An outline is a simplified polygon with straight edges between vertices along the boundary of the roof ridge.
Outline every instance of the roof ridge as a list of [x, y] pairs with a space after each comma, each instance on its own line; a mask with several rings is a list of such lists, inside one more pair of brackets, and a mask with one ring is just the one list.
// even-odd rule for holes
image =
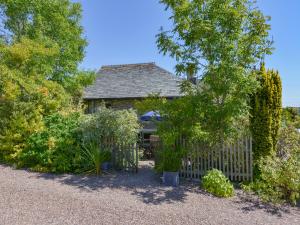
[[107, 65], [102, 65], [101, 68], [106, 67], [115, 67], [126, 66], [141, 65], [156, 65], [155, 62], [149, 62], [145, 63], [136, 63], [122, 64]]

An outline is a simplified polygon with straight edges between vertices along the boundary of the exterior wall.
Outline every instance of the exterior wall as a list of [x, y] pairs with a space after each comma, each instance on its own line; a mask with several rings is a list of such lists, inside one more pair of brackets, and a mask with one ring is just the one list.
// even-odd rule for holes
[[135, 99], [119, 99], [105, 100], [97, 99], [95, 100], [85, 100], [85, 103], [87, 106], [86, 112], [89, 113], [94, 113], [103, 105], [104, 105], [108, 108], [116, 109], [117, 110], [128, 109], [133, 108]]
[[[127, 99], [123, 98], [125, 99], [105, 99], [107, 100], [101, 99], [92, 99], [86, 100], [84, 101], [87, 107], [86, 112], [87, 113], [94, 113], [103, 105], [104, 105], [108, 108], [117, 109], [115, 110], [129, 109], [134, 108], [134, 104], [136, 100], [142, 100], [137, 98]], [[169, 98], [166, 100], [170, 101], [174, 98]]]

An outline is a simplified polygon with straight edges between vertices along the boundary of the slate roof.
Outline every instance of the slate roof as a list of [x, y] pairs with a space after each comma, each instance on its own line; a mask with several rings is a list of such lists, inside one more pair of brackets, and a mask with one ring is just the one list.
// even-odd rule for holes
[[157, 93], [164, 97], [176, 97], [181, 96], [179, 87], [181, 79], [169, 72], [153, 63], [141, 63], [137, 64], [132, 64], [114, 65], [102, 66], [98, 73], [96, 80], [93, 85], [87, 87], [84, 91], [83, 99], [109, 99], [132, 98], [141, 98], [146, 97], [150, 94]]

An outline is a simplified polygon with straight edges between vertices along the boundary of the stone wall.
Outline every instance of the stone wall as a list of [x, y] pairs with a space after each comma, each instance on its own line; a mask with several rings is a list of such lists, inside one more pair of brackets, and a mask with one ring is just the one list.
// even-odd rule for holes
[[104, 105], [108, 108], [110, 108], [118, 110], [127, 109], [133, 108], [135, 100], [136, 99], [120, 99], [104, 100], [100, 100], [96, 99], [98, 100], [85, 100], [85, 103], [87, 107], [86, 112], [88, 113], [92, 113], [96, 112], [99, 108], [100, 107]]

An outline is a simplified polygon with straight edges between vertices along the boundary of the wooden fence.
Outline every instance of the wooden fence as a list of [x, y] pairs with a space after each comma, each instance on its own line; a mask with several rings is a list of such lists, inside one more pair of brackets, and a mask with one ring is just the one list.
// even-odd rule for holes
[[113, 168], [119, 170], [123, 170], [131, 172], [138, 172], [138, 154], [139, 148], [138, 144], [115, 144], [114, 140], [112, 139], [108, 139], [104, 141], [103, 141], [100, 148], [108, 150], [112, 153], [112, 164]]
[[182, 167], [180, 172], [180, 176], [185, 178], [196, 179], [201, 179], [202, 175], [203, 177], [207, 171], [215, 168], [222, 171], [230, 180], [235, 181], [248, 181], [252, 180], [253, 176], [252, 171], [252, 140], [250, 137], [246, 137], [232, 144], [224, 144], [218, 148], [210, 148], [204, 145], [197, 143], [192, 144], [188, 146], [182, 141], [180, 144], [189, 151], [188, 153], [183, 159]]

